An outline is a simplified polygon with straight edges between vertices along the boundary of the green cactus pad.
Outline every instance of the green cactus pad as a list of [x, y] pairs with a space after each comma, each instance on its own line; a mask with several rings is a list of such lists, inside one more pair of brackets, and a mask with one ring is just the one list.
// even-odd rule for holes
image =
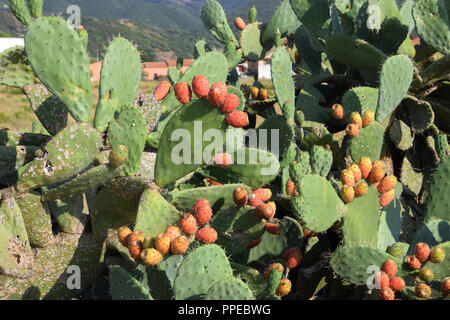
[[353, 88], [346, 92], [342, 98], [342, 105], [344, 109], [345, 113], [344, 118], [346, 123], [350, 123], [350, 116], [352, 112], [358, 112], [362, 116], [366, 111], [370, 110], [375, 113], [378, 99], [378, 89], [369, 87], [357, 87]]
[[198, 172], [204, 176], [215, 180], [221, 183], [235, 183], [239, 182], [247, 185], [252, 188], [259, 188], [268, 184], [276, 178], [280, 170], [280, 165], [276, 155], [260, 149], [248, 148], [241, 148], [233, 154], [234, 163], [227, 167], [220, 167], [215, 165], [211, 165], [201, 168]]
[[303, 244], [303, 233], [302, 228], [298, 222], [291, 218], [286, 217], [278, 223], [279, 229], [279, 233], [275, 235], [265, 232], [262, 236], [262, 240], [260, 244], [250, 250], [248, 256], [248, 262], [258, 262], [264, 264], [269, 264], [272, 260], [280, 258], [284, 252], [291, 248], [296, 247], [302, 248]]
[[28, 7], [32, 16], [32, 17], [37, 18], [41, 17], [42, 13], [43, 5], [43, 0], [27, 0]]
[[417, 32], [421, 38], [437, 50], [448, 55], [450, 52], [450, 40], [449, 19], [444, 9], [438, 0], [418, 0], [414, 6], [413, 11], [413, 15]]
[[218, 235], [217, 244], [225, 248], [227, 255], [231, 255], [234, 261], [240, 262], [245, 264], [247, 262], [248, 252], [247, 246], [249, 242], [261, 236], [264, 232], [265, 223], [262, 219], [256, 216], [253, 207], [246, 206], [242, 208], [233, 207], [217, 212], [213, 217], [210, 223], [213, 228], [217, 231]]
[[30, 103], [31, 108], [33, 109], [40, 122], [43, 126], [50, 134], [55, 135], [65, 127], [66, 127], [68, 119], [68, 111], [64, 104], [54, 95], [50, 94], [45, 86], [38, 84], [34, 85], [28, 85], [23, 87], [23, 91], [25, 92]]
[[237, 44], [237, 41], [227, 21], [227, 18], [223, 9], [219, 2], [215, 0], [207, 0], [204, 4], [201, 9], [201, 18], [205, 26], [218, 41], [224, 43], [224, 44], [231, 40]]
[[296, 161], [292, 162], [290, 165], [289, 170], [289, 174], [294, 183], [298, 186], [300, 185], [302, 180], [306, 175], [308, 172], [309, 174], [311, 170], [310, 167], [310, 156], [308, 152], [303, 151], [299, 151], [297, 154]]
[[89, 217], [89, 208], [87, 204], [87, 200], [90, 199], [87, 193], [83, 195], [77, 195], [69, 198], [59, 199], [52, 201], [47, 202], [50, 212], [52, 216], [56, 221], [60, 229], [64, 232], [70, 234], [81, 234], [85, 229], [88, 223]]
[[375, 121], [367, 127], [360, 129], [360, 132], [358, 136], [350, 139], [350, 153], [352, 158], [355, 163], [358, 163], [361, 158], [365, 156], [370, 157], [371, 160], [374, 161], [379, 159], [382, 148], [383, 143], [384, 129], [382, 125]]
[[[275, 93], [279, 104], [282, 108], [289, 102], [295, 102], [295, 86], [292, 77], [292, 63], [288, 51], [283, 47], [277, 47], [273, 53], [272, 57], [271, 68], [272, 80], [274, 88]], [[286, 119], [294, 120], [294, 116], [295, 110], [288, 115], [287, 110], [282, 109], [283, 115]]]
[[110, 293], [113, 300], [154, 300], [150, 294], [139, 281], [136, 280], [133, 276], [120, 266], [113, 266], [110, 270], [109, 278], [110, 280]]
[[[151, 147], [155, 149], [158, 149], [161, 137], [164, 130], [171, 117], [175, 114], [178, 109], [175, 109], [176, 110], [161, 115], [159, 121], [156, 126], [150, 134], [148, 135], [147, 140], [147, 144]], [[182, 106], [179, 109], [180, 109], [184, 106]]]
[[96, 196], [94, 202], [93, 209], [90, 213], [93, 233], [96, 238], [100, 240], [106, 238], [108, 229], [115, 229], [135, 222], [139, 206], [139, 202], [142, 194], [147, 187], [147, 184], [137, 177], [126, 177], [115, 179], [99, 191]]
[[279, 136], [274, 142], [279, 145], [279, 158], [282, 159], [284, 158], [288, 149], [293, 141], [295, 133], [294, 128], [287, 123], [285, 119], [279, 115], [275, 115], [268, 118], [257, 128], [257, 132], [258, 136], [261, 136], [261, 130], [267, 130], [267, 143], [266, 150], [274, 150], [274, 147], [272, 145], [272, 130], [278, 130]]
[[402, 18], [403, 23], [408, 26], [408, 34], [409, 34], [413, 31], [415, 27], [415, 23], [412, 12], [413, 8], [415, 4], [415, 1], [411, 0], [406, 0], [400, 9], [400, 14]]
[[123, 174], [122, 168], [112, 168], [107, 165], [102, 165], [91, 168], [79, 174], [72, 179], [57, 187], [44, 192], [43, 197], [45, 201], [49, 201], [58, 199], [62, 199], [90, 191], [96, 191], [97, 188], [111, 180]]
[[385, 260], [390, 259], [395, 261], [399, 267], [397, 272], [396, 276], [403, 277], [408, 274], [406, 270], [399, 268], [402, 264], [402, 260], [394, 257], [384, 251], [370, 247], [360, 246], [344, 246], [337, 249], [332, 255], [330, 262], [333, 271], [345, 280], [357, 285], [366, 285], [370, 277], [374, 275], [368, 271], [368, 267], [373, 266], [380, 267]]
[[39, 147], [29, 146], [24, 146], [12, 147], [0, 146], [0, 176], [8, 174], [14, 172], [27, 163], [33, 160], [35, 151], [37, 151]]
[[164, 233], [167, 227], [177, 224], [180, 218], [180, 215], [177, 209], [169, 203], [156, 191], [151, 189], [147, 189], [142, 194], [139, 205], [138, 213], [136, 218], [135, 229], [140, 230], [147, 235], [151, 235], [155, 237], [160, 233]]
[[47, 247], [53, 240], [51, 217], [47, 204], [41, 202], [41, 194], [34, 192], [30, 192], [16, 198], [17, 204], [19, 205], [23, 218], [29, 241], [32, 246], [39, 247]]
[[177, 69], [173, 67], [169, 67], [168, 70], [168, 74], [169, 80], [173, 86], [175, 84], [178, 82], [179, 82], [180, 76], [180, 71]]
[[[416, 244], [420, 242], [424, 242], [428, 244], [430, 248], [435, 246], [442, 242], [450, 241], [450, 225], [449, 221], [445, 220], [431, 220], [425, 224], [421, 226], [414, 236], [410, 243], [408, 250], [407, 255], [414, 255], [414, 251]], [[448, 256], [448, 254], [445, 255]]]
[[314, 45], [313, 41], [317, 41], [309, 30], [304, 26], [300, 26], [297, 30], [295, 34], [295, 43], [296, 47], [302, 58], [306, 63], [311, 71], [315, 74], [319, 74], [322, 70], [322, 56], [321, 52], [317, 51], [317, 45]]
[[419, 166], [420, 160], [417, 155], [416, 155], [410, 150], [405, 153], [405, 156], [401, 168], [401, 173], [400, 180], [402, 184], [417, 195], [419, 194], [422, 188], [423, 178], [424, 180], [424, 175], [422, 171]]
[[[29, 59], [33, 67], [34, 72], [50, 91], [54, 94], [64, 103], [75, 120], [82, 122], [89, 122], [92, 102], [92, 98], [89, 63], [86, 51], [81, 40], [75, 30], [63, 19], [59, 17], [44, 17], [36, 20], [31, 24], [25, 37], [25, 48]], [[52, 70], [55, 72], [48, 72]]]
[[328, 2], [325, 0], [289, 0], [293, 10], [303, 25], [304, 25], [318, 36], [321, 37], [327, 37], [330, 31], [330, 15], [328, 6]]
[[[225, 130], [227, 126], [224, 120], [224, 116], [217, 107], [210, 105], [208, 100], [195, 100], [179, 109], [171, 118], [167, 124], [161, 137], [155, 167], [155, 181], [158, 185], [163, 186], [173, 182], [183, 177], [198, 168], [204, 163], [203, 154], [207, 145], [203, 140], [203, 136], [199, 129], [200, 125], [204, 133], [209, 129], [214, 129]], [[172, 158], [174, 151], [178, 151], [175, 155], [183, 163], [175, 163]], [[176, 136], [179, 140], [182, 136], [182, 142], [176, 141], [172, 141], [174, 136], [177, 132], [181, 135]], [[180, 143], [186, 146], [187, 150], [184, 149], [181, 156]]]
[[327, 44], [326, 51], [329, 56], [334, 59], [353, 68], [361, 70], [368, 71], [375, 73], [379, 72], [380, 67], [386, 57], [384, 53], [364, 40], [359, 39], [346, 35], [332, 35], [327, 40]]
[[264, 45], [270, 45], [275, 38], [275, 34], [278, 28], [280, 32], [282, 37], [286, 36], [295, 32], [300, 25], [300, 23], [290, 4], [289, 0], [283, 0], [273, 15], [268, 23], [265, 27], [261, 38]]
[[24, 48], [20, 46], [15, 46], [17, 47], [10, 48], [6, 50], [0, 54], [0, 84], [9, 86], [14, 87], [21, 88], [26, 85], [34, 84], [35, 78], [30, 63], [26, 55]]
[[122, 107], [133, 103], [139, 88], [142, 70], [140, 55], [136, 47], [127, 40], [117, 36], [109, 45], [106, 51], [102, 64], [99, 92], [99, 99], [95, 116], [95, 126], [99, 131], [104, 132], [107, 128], [110, 121], [114, 119], [115, 113], [121, 111]]
[[41, 146], [47, 143], [51, 138], [51, 136], [43, 134], [37, 133], [23, 133], [8, 129], [0, 129], [0, 146], [7, 146], [11, 147], [20, 146]]
[[397, 53], [402, 44], [406, 40], [410, 40], [407, 38], [409, 31], [408, 26], [403, 24], [399, 19], [394, 17], [389, 19], [388, 19], [382, 24], [380, 34], [380, 47], [382, 51], [388, 55], [391, 55]]
[[306, 228], [314, 232], [321, 232], [325, 231], [329, 228], [342, 216], [347, 212], [347, 208], [337, 194], [330, 182], [318, 175], [306, 175], [301, 181], [299, 188], [301, 196], [293, 199], [292, 204], [293, 212], [297, 218], [304, 222]]
[[431, 106], [428, 102], [419, 100], [411, 96], [407, 96], [403, 102], [408, 112], [411, 128], [415, 133], [422, 133], [431, 127], [434, 121], [435, 116], [433, 110]]
[[240, 45], [242, 49], [243, 56], [247, 59], [251, 61], [256, 61], [260, 60], [263, 52], [263, 48], [260, 42], [260, 34], [261, 32], [259, 28], [260, 24], [255, 22], [247, 25], [245, 29], [241, 32]]
[[203, 298], [211, 287], [217, 282], [228, 279], [233, 275], [233, 271], [227, 258], [224, 251], [218, 246], [213, 244], [201, 246], [188, 254], [183, 261], [178, 270], [178, 273], [174, 283], [175, 300], [197, 300]]
[[301, 90], [297, 98], [296, 105], [297, 109], [303, 112], [306, 121], [310, 121], [314, 122], [323, 123], [327, 117], [329, 113], [329, 109], [322, 107], [319, 103], [325, 102], [325, 99], [321, 93], [314, 87], [309, 85], [305, 85]]
[[413, 144], [414, 140], [414, 135], [411, 131], [407, 124], [400, 120], [395, 119], [390, 128], [389, 134], [392, 141], [396, 147], [400, 150], [405, 151], [411, 148]]
[[[0, 249], [0, 271], [2, 274], [20, 278], [25, 278], [30, 277], [34, 266], [34, 257], [32, 253], [25, 226], [19, 206], [13, 197], [5, 197], [7, 198], [1, 201], [0, 210]], [[16, 258], [18, 255], [19, 259]]]
[[277, 287], [279, 286], [280, 282], [282, 279], [282, 273], [279, 271], [275, 269], [272, 269], [269, 276], [267, 287], [267, 293], [270, 295], [275, 295]]
[[342, 226], [344, 241], [346, 246], [360, 245], [363, 246], [376, 247], [377, 241], [378, 226], [380, 218], [378, 193], [375, 187], [371, 186], [369, 189], [367, 194], [362, 197], [355, 198], [351, 203], [347, 205], [347, 212], [344, 219], [343, 228]]
[[388, 249], [393, 244], [398, 242], [400, 236], [402, 223], [402, 210], [400, 202], [396, 197], [389, 205], [385, 207], [381, 210], [381, 214], [379, 219], [378, 232], [377, 248], [384, 250]]
[[228, 279], [216, 282], [214, 284], [208, 291], [204, 299], [207, 300], [254, 300], [252, 292], [246, 284], [242, 280], [234, 278], [230, 278]]
[[326, 177], [330, 171], [333, 161], [333, 155], [331, 151], [326, 149], [321, 146], [313, 146], [310, 152], [310, 161], [312, 174], [317, 174], [323, 177]]
[[247, 266], [232, 262], [230, 262], [232, 269], [233, 267], [234, 276], [239, 278], [243, 280], [249, 287], [252, 291], [253, 295], [256, 299], [260, 299], [265, 294], [266, 290], [266, 281], [261, 273], [254, 269]]
[[11, 10], [14, 15], [21, 23], [25, 25], [29, 25], [30, 24], [32, 20], [27, 7], [25, 0], [9, 0], [9, 6]]
[[447, 157], [441, 161], [433, 175], [431, 180], [430, 189], [426, 204], [425, 220], [428, 221], [435, 218], [439, 219], [450, 220], [450, 200], [448, 196], [449, 185], [450, 181], [449, 174], [450, 176], [450, 157]]
[[38, 158], [29, 163], [19, 179], [17, 190], [21, 192], [39, 187], [61, 182], [77, 174], [86, 168], [94, 159], [99, 149], [102, 144], [99, 132], [87, 124], [74, 124], [60, 131], [45, 147], [44, 157]]
[[176, 208], [185, 212], [189, 212], [192, 207], [199, 199], [204, 198], [209, 201], [214, 212], [216, 212], [227, 209], [230, 207], [234, 206], [233, 193], [237, 187], [246, 188], [249, 199], [252, 194], [250, 188], [242, 184], [230, 184], [228, 185], [218, 186], [202, 187], [191, 189], [187, 189], [179, 191], [174, 191], [169, 194], [170, 201]]
[[380, 76], [380, 87], [379, 96], [376, 113], [376, 120], [381, 122], [384, 121], [399, 104], [407, 93], [413, 78], [413, 65], [411, 59], [404, 55], [397, 55], [389, 58], [383, 63]]
[[127, 175], [133, 175], [138, 169], [141, 162], [142, 152], [144, 151], [146, 138], [146, 122], [144, 117], [137, 107], [130, 105], [129, 106], [123, 107], [117, 119], [110, 124], [108, 131], [108, 138], [112, 148], [118, 147], [120, 145], [125, 145], [128, 149], [129, 152], [127, 161], [123, 165], [124, 170]]

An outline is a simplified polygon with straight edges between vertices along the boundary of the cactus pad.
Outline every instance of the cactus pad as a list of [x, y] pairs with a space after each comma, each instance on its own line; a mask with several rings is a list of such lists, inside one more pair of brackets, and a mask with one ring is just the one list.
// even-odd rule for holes
[[350, 153], [352, 158], [355, 163], [358, 163], [361, 158], [365, 156], [370, 157], [372, 161], [378, 160], [382, 149], [384, 133], [384, 129], [382, 125], [375, 121], [367, 127], [361, 129], [358, 136], [350, 139]]
[[229, 278], [231, 279], [222, 280], [218, 282], [215, 282], [213, 286], [209, 289], [205, 297], [205, 300], [254, 300], [252, 292], [246, 284], [242, 280], [234, 278]]
[[110, 293], [113, 300], [154, 300], [150, 294], [139, 281], [134, 278], [133, 276], [120, 266], [113, 266], [110, 270], [109, 278], [110, 280]]
[[280, 106], [282, 107], [283, 115], [286, 119], [294, 120], [294, 116], [295, 110], [293, 112], [289, 112], [283, 108], [288, 102], [295, 103], [295, 88], [294, 83], [292, 79], [292, 64], [288, 51], [283, 47], [277, 47], [272, 56], [271, 68], [272, 78], [274, 88], [277, 99]]
[[427, 221], [433, 218], [441, 219], [450, 220], [450, 200], [448, 196], [449, 185], [450, 181], [449, 177], [450, 173], [450, 157], [445, 157], [438, 166], [432, 177], [430, 187], [430, 193], [427, 199], [426, 205], [426, 209], [425, 218]]

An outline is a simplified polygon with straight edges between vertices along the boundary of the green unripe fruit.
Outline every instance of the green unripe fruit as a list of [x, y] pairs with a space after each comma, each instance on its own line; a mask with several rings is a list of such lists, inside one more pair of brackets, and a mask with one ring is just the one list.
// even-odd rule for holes
[[301, 127], [305, 120], [305, 116], [303, 112], [300, 110], [296, 112], [295, 118], [296, 124], [300, 127]]
[[445, 258], [445, 250], [439, 247], [434, 247], [431, 251], [430, 255], [429, 260], [434, 263], [438, 263], [442, 262]]
[[433, 280], [434, 276], [433, 271], [431, 269], [427, 268], [424, 268], [420, 270], [419, 275], [420, 279], [424, 280], [422, 281], [431, 282]]
[[276, 47], [280, 47], [281, 45], [281, 34], [279, 29], [277, 29], [275, 33], [275, 35], [274, 42]]
[[252, 7], [249, 12], [249, 22], [250, 24], [256, 22], [257, 14], [257, 9], [254, 7]]
[[28, 6], [31, 14], [34, 18], [38, 18], [41, 17], [42, 13], [43, 5], [43, 0], [27, 0]]
[[112, 168], [116, 168], [120, 166], [125, 163], [128, 159], [128, 156], [129, 152], [126, 146], [122, 145], [119, 145], [111, 151], [109, 158], [109, 164], [110, 164]]
[[395, 257], [400, 258], [403, 256], [403, 249], [400, 243], [395, 243], [388, 249], [388, 253]]

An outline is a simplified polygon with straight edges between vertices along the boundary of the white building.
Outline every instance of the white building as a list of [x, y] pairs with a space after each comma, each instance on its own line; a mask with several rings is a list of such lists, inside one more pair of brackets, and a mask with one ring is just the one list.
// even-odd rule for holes
[[12, 47], [17, 46], [24, 46], [24, 39], [22, 38], [0, 38], [0, 53]]

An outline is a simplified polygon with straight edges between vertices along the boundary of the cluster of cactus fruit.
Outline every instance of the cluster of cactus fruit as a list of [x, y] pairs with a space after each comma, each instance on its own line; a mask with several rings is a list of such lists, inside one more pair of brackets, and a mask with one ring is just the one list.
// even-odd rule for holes
[[[240, 35], [238, 40], [217, 0], [206, 0], [200, 15], [210, 33], [225, 46], [223, 51], [211, 50], [204, 40], [195, 44], [194, 63], [182, 73], [181, 66], [169, 69], [169, 79], [160, 83], [153, 93], [140, 93], [141, 61], [137, 48], [123, 37], [113, 38], [103, 56], [98, 102], [92, 114], [92, 91], [87, 53], [88, 29], [75, 29], [60, 17], [42, 17], [42, 0], [10, 0], [10, 7], [15, 17], [27, 27], [24, 47], [11, 48], [0, 55], [0, 84], [22, 89], [38, 119], [30, 132], [0, 129], [0, 299], [45, 299], [83, 297], [95, 299], [280, 299], [285, 296], [290, 299], [449, 299], [450, 233], [450, 160], [447, 136], [450, 132], [449, 76], [450, 70], [448, 9], [437, 0], [406, 1], [400, 9], [394, 0], [362, 1], [284, 0], [266, 24], [258, 23], [256, 7], [250, 10], [247, 24], [241, 17], [233, 21]], [[257, 61], [271, 54], [273, 98], [256, 78], [254, 84], [242, 84], [235, 67], [245, 61]], [[80, 290], [69, 290], [65, 282], [73, 265], [79, 266], [82, 281]], [[211, 128], [224, 135], [219, 149], [209, 146]], [[192, 143], [184, 149], [181, 163], [173, 157], [181, 138]], [[370, 267], [382, 268], [374, 277], [380, 288], [369, 289]], [[415, 29], [422, 43], [415, 48], [409, 34]], [[372, 8], [378, 5], [379, 25], [373, 25]], [[253, 145], [251, 133], [267, 139]], [[175, 136], [180, 128], [186, 135]]]

